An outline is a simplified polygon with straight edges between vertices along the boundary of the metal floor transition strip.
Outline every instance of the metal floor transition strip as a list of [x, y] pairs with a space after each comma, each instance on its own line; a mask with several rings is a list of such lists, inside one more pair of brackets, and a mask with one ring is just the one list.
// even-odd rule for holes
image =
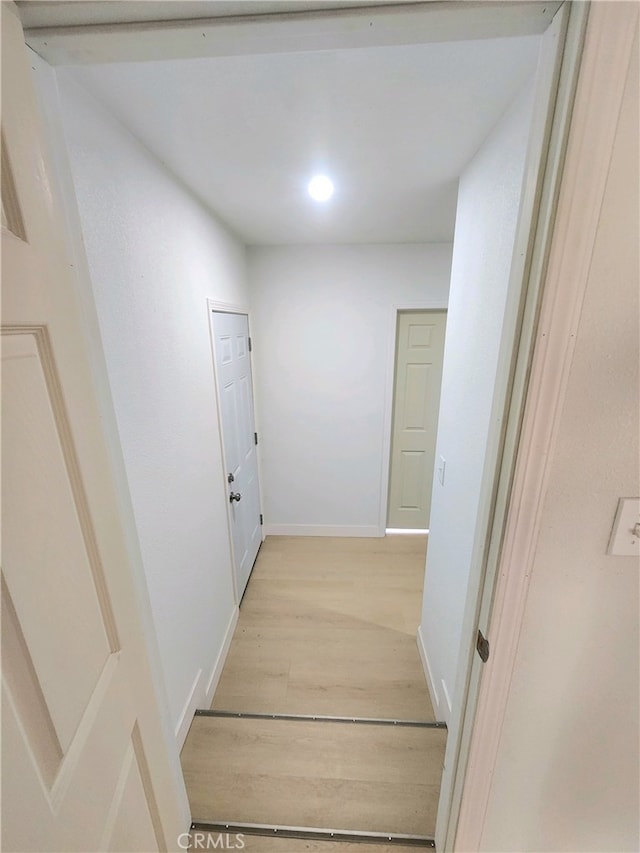
[[278, 714], [227, 711], [221, 710], [195, 710], [195, 716], [248, 719], [266, 719], [311, 722], [345, 723], [405, 727], [413, 727], [443, 729], [447, 729], [446, 722], [433, 722], [418, 720], [403, 720], [387, 718], [351, 717], [316, 715]]
[[433, 838], [426, 836], [406, 834], [323, 829], [319, 828], [286, 826], [251, 823], [229, 823], [218, 821], [193, 821], [191, 825], [191, 831], [200, 832], [238, 834], [308, 840], [361, 843], [409, 846], [426, 849], [435, 849], [435, 842]]

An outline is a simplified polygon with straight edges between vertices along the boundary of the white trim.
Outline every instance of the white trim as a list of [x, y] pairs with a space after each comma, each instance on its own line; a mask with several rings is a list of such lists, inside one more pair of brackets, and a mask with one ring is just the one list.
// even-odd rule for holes
[[441, 683], [442, 687], [443, 695], [446, 707], [446, 712], [442, 716], [447, 724], [451, 717], [452, 708], [452, 704], [447, 687], [445, 680], [441, 678]]
[[524, 614], [542, 510], [564, 400], [610, 161], [638, 14], [637, 4], [593, 3], [591, 8], [552, 244], [516, 468], [490, 626], [492, 654], [483, 672], [471, 743], [455, 846], [459, 850], [480, 850], [485, 817]]
[[244, 304], [219, 301], [208, 298], [206, 300], [209, 311], [212, 311], [226, 313], [243, 314], [249, 316], [249, 310], [248, 306]]
[[474, 722], [482, 665], [475, 651], [475, 636], [479, 626], [488, 638], [490, 612], [514, 468], [538, 313], [538, 307], [553, 220], [581, 47], [586, 4], [565, 4], [543, 37], [535, 80], [535, 94], [509, 287], [512, 294], [508, 305], [511, 341], [505, 336], [501, 350], [501, 364], [496, 383], [494, 404], [495, 422], [500, 424], [491, 435], [485, 463], [482, 509], [477, 522], [459, 651], [458, 674], [453, 689], [452, 711], [436, 826], [436, 846], [442, 850], [451, 850], [454, 844]]
[[429, 535], [429, 529], [414, 529], [392, 528], [386, 528], [385, 533], [387, 535]]
[[421, 627], [419, 625], [416, 636], [417, 645], [430, 698], [436, 720], [441, 719], [440, 714], [440, 700], [433, 675], [425, 645]]
[[520, 0], [490, 4], [442, 3], [400, 4], [361, 9], [315, 10], [293, 13], [155, 22], [87, 25], [83, 26], [34, 28], [26, 31], [27, 43], [52, 65], [66, 65], [198, 58], [203, 57], [280, 53], [403, 45], [525, 35], [544, 32], [560, 4], [557, 0], [544, 4]]
[[400, 311], [448, 311], [448, 298], [435, 298], [416, 301], [408, 300], [400, 303], [396, 303], [389, 308], [387, 324], [387, 338], [386, 371], [384, 382], [383, 423], [383, 438], [380, 469], [379, 535], [383, 536], [386, 530], [388, 514], [388, 502], [393, 414], [397, 326], [397, 316]]
[[198, 670], [175, 728], [175, 734], [178, 750], [181, 749], [187, 736], [195, 711], [201, 703], [200, 697], [204, 697], [204, 689], [202, 688], [203, 672], [201, 668]]
[[210, 708], [226, 661], [239, 617], [239, 607], [235, 606], [233, 610], [225, 634], [224, 639], [208, 680], [205, 695], [205, 707]]
[[175, 733], [178, 749], [181, 750], [188, 734], [195, 712], [199, 708], [207, 709], [211, 706], [214, 694], [221, 676], [233, 637], [239, 614], [239, 606], [234, 606], [225, 634], [222, 644], [205, 687], [203, 670], [199, 669], [175, 729]]
[[379, 529], [375, 526], [310, 525], [294, 524], [265, 524], [265, 536], [288, 536], [329, 537], [382, 538]]
[[[394, 317], [397, 312], [426, 311], [448, 311], [448, 296], [442, 297], [419, 300], [405, 300], [400, 303], [396, 303], [391, 307]], [[447, 241], [444, 245], [452, 246], [452, 241]], [[394, 337], [395, 335], [395, 325], [394, 327]]]

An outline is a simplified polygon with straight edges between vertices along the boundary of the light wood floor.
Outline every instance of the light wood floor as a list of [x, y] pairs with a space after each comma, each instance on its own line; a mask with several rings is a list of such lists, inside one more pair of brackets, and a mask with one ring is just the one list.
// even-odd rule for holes
[[[273, 714], [301, 714], [434, 721], [416, 643], [426, 545], [426, 538], [346, 539], [270, 537], [263, 544], [241, 608], [239, 621], [212, 707], [217, 710]], [[447, 730], [396, 726], [197, 716], [193, 722], [181, 757], [194, 820], [303, 826], [361, 831], [433, 835]], [[279, 853], [352, 853], [384, 853], [386, 846], [245, 836], [246, 850]]]
[[262, 547], [240, 610], [240, 616], [228, 658], [212, 705], [213, 709], [251, 712], [384, 717], [431, 721], [435, 720], [416, 644], [416, 631], [419, 624], [427, 537], [397, 536], [378, 539], [268, 537]]
[[433, 830], [447, 733], [440, 729], [318, 722], [195, 717], [183, 755], [186, 785], [191, 794], [191, 808], [194, 815], [217, 815], [227, 822], [246, 822], [365, 831], [427, 835]]
[[[420, 853], [421, 848], [413, 846], [341, 842], [266, 837], [243, 834], [244, 853]], [[219, 833], [204, 833], [205, 837], [199, 836], [199, 850], [220, 850]], [[211, 835], [211, 840], [207, 848], [207, 835]], [[234, 843], [234, 836], [230, 835], [230, 844]], [[216, 842], [218, 847], [213, 847]]]

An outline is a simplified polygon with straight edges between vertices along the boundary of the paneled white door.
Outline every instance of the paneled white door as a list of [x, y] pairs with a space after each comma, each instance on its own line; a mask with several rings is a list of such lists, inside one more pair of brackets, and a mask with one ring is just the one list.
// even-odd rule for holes
[[211, 321], [222, 428], [233, 544], [237, 597], [241, 600], [262, 540], [262, 536], [254, 411], [248, 321], [247, 315], [211, 311]]
[[65, 249], [61, 215], [55, 207], [22, 28], [13, 8], [2, 2], [2, 583], [2, 849], [9, 851], [147, 851], [172, 849], [187, 818], [182, 784], [171, 763], [156, 698], [106, 444], [89, 364], [83, 322]]
[[428, 529], [429, 521], [445, 336], [446, 312], [417, 311], [398, 313], [394, 402], [388, 516], [388, 527], [402, 529]]

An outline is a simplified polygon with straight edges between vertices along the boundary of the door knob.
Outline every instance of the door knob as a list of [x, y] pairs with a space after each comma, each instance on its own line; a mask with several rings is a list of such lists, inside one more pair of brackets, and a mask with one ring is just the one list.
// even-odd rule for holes
[[229, 499], [232, 504], [235, 501], [240, 501], [241, 499], [241, 494], [237, 492], [238, 493], [234, 493], [233, 490], [230, 494]]

